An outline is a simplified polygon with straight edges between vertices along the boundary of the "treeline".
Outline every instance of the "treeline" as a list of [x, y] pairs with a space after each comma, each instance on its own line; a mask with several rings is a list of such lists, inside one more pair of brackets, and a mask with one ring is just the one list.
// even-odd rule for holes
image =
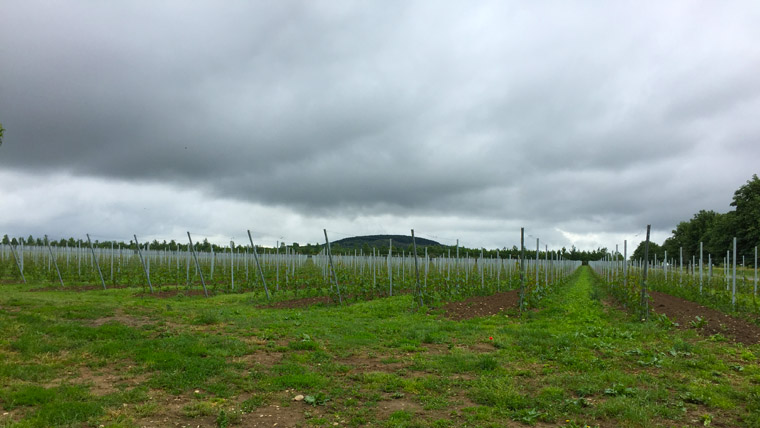
[[[737, 237], [737, 259], [741, 260], [742, 256], [746, 257], [747, 266], [754, 264], [754, 248], [760, 244], [760, 180], [755, 173], [751, 179], [735, 191], [731, 204], [733, 210], [723, 213], [701, 210], [690, 219], [679, 223], [671, 236], [660, 245], [650, 241], [649, 252], [649, 260], [663, 260], [667, 251], [668, 260], [679, 260], [682, 248], [684, 264], [690, 263], [693, 256], [698, 263], [701, 242], [703, 246], [704, 260], [706, 264], [708, 253], [712, 255], [713, 262], [722, 261], [728, 251], [733, 251], [733, 238]], [[632, 255], [632, 259], [644, 259], [644, 242], [642, 242]]]
[[[419, 256], [424, 256], [426, 247], [428, 256], [432, 258], [443, 257], [455, 257], [458, 249], [459, 256], [464, 258], [468, 257], [479, 258], [482, 252], [484, 258], [489, 258], [518, 259], [521, 252], [517, 245], [510, 248], [504, 247], [500, 249], [483, 249], [449, 246], [438, 244], [425, 247], [420, 246], [417, 251]], [[573, 246], [570, 250], [564, 247], [557, 251], [549, 251], [549, 258], [556, 258], [558, 253], [564, 260], [576, 260], [584, 262], [599, 260], [611, 254], [605, 247], [589, 251], [581, 251]], [[289, 245], [283, 242], [279, 248], [263, 247], [257, 245], [257, 252], [268, 253], [278, 251], [282, 254], [286, 251], [297, 254], [315, 255], [323, 251], [324, 245], [319, 243], [302, 245], [295, 242]], [[374, 249], [375, 254], [379, 256], [387, 255], [389, 251], [389, 245], [370, 246], [367, 242], [359, 248], [353, 246], [346, 248], [336, 243], [331, 245], [332, 253], [338, 255], [352, 255], [356, 254], [371, 255]], [[174, 240], [166, 241], [153, 240], [148, 243], [144, 242], [139, 243], [144, 250], [148, 244], [151, 250], [162, 251], [187, 251], [190, 246], [186, 243], [179, 243]], [[19, 245], [23, 241], [24, 245], [44, 246], [45, 242], [44, 238], [29, 236], [25, 238], [10, 238], [6, 233], [2, 240], [3, 244]], [[93, 240], [92, 244], [94, 248], [110, 249], [110, 247], [137, 250], [134, 241], [125, 242], [121, 241], [103, 241]], [[88, 241], [80, 239], [69, 238], [51, 241], [50, 246], [77, 248], [75, 247], [89, 248]], [[194, 243], [197, 251], [210, 252], [213, 247], [214, 252], [220, 253], [231, 250], [229, 246], [220, 246], [205, 239]], [[411, 248], [402, 244], [398, 246], [393, 246], [392, 251], [394, 255], [411, 254]], [[526, 246], [525, 257], [533, 260], [536, 256], [536, 251]], [[236, 251], [244, 252], [248, 246], [235, 244]], [[538, 257], [542, 260], [546, 258], [546, 251], [540, 251]]]
[[[155, 240], [148, 242], [140, 242], [141, 249], [145, 249], [148, 245], [150, 250], [165, 251], [186, 251], [190, 248], [188, 243], [179, 243], [174, 240], [168, 241], [164, 240], [160, 242]], [[23, 245], [44, 246], [45, 242], [44, 238], [34, 237], [30, 235], [26, 238], [10, 238], [7, 234], [3, 236], [2, 243], [8, 245], [20, 245], [23, 240]], [[113, 246], [115, 248], [137, 249], [135, 243], [132, 239], [128, 242], [120, 241], [103, 241], [95, 240], [91, 242], [94, 248], [109, 249]], [[75, 248], [79, 246], [83, 248], [89, 248], [89, 244], [86, 239], [81, 239], [67, 238], [69, 239], [51, 240], [49, 244], [55, 247], [68, 247]], [[194, 242], [194, 248], [198, 251], [210, 252], [212, 248], [216, 252], [222, 252], [231, 250], [229, 246], [222, 246], [210, 243], [207, 238], [202, 241]], [[248, 246], [235, 244], [236, 250], [244, 251]], [[257, 252], [260, 248], [263, 251], [269, 250], [274, 251], [273, 248], [261, 247], [257, 245]], [[282, 246], [283, 250], [285, 246], [283, 242]]]

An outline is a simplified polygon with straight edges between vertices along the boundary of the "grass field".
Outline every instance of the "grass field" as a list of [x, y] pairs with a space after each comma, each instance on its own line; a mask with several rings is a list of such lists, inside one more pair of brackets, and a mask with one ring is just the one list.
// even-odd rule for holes
[[409, 294], [339, 307], [311, 307], [307, 309], [263, 309], [264, 299], [240, 293], [211, 297], [137, 297], [135, 288], [79, 292], [27, 292], [29, 286], [3, 285], [0, 306], [0, 427], [91, 426], [95, 427], [174, 426], [279, 426], [484, 427], [522, 426], [609, 427], [642, 426], [760, 426], [760, 344], [745, 348], [716, 335], [708, 338], [658, 322], [640, 323], [610, 304], [589, 268], [584, 267], [563, 287], [541, 301], [540, 307], [520, 316], [513, 308], [495, 316], [451, 322], [435, 307], [418, 313]]

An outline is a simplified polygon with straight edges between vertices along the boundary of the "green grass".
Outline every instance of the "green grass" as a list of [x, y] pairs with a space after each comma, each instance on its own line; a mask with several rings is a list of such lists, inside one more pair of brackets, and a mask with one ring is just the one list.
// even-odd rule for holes
[[[156, 420], [222, 426], [246, 426], [263, 409], [274, 405], [296, 416], [300, 426], [362, 426], [405, 427], [504, 426], [505, 421], [528, 426], [538, 424], [572, 427], [593, 426], [760, 426], [760, 345], [747, 347], [726, 341], [705, 339], [662, 322], [640, 323], [602, 301], [607, 297], [588, 268], [582, 268], [563, 286], [548, 294], [537, 307], [519, 316], [515, 311], [461, 322], [446, 320], [435, 307], [416, 311], [410, 296], [401, 296], [337, 307], [319, 307], [286, 310], [258, 308], [264, 297], [245, 294], [161, 299], [138, 297], [129, 289], [81, 292], [26, 292], [22, 286], [5, 286], [0, 299], [0, 409], [0, 427], [109, 426], [138, 427]], [[168, 410], [164, 402], [176, 403], [175, 411]], [[293, 402], [294, 395], [308, 397], [302, 402]]]

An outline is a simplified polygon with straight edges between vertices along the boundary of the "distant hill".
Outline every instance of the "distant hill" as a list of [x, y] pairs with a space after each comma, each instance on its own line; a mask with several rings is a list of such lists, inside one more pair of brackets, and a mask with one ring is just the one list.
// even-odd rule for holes
[[[389, 240], [392, 240], [394, 248], [412, 248], [412, 237], [403, 235], [370, 235], [368, 236], [361, 236], [345, 238], [331, 243], [331, 246], [338, 246], [343, 249], [362, 249], [365, 244], [370, 248], [387, 248], [389, 244]], [[423, 238], [415, 237], [417, 247], [442, 246], [438, 242]]]

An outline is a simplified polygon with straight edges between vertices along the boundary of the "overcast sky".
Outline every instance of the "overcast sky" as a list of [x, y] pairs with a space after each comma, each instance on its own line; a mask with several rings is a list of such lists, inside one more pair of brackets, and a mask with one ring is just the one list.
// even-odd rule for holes
[[489, 248], [518, 245], [520, 227], [525, 227], [532, 247], [538, 237], [543, 247], [613, 248], [625, 239], [635, 248], [650, 223], [655, 241], [662, 242], [679, 221], [687, 220], [701, 208], [727, 212], [734, 191], [760, 169], [760, 1], [675, 1], [345, 1], [3, 1], [0, 10], [0, 121], [7, 130], [0, 151], [0, 234], [107, 239], [186, 239], [185, 231], [220, 243], [247, 240], [247, 228], [261, 244], [322, 242], [325, 227], [335, 240], [351, 235], [415, 233], [444, 243]]

